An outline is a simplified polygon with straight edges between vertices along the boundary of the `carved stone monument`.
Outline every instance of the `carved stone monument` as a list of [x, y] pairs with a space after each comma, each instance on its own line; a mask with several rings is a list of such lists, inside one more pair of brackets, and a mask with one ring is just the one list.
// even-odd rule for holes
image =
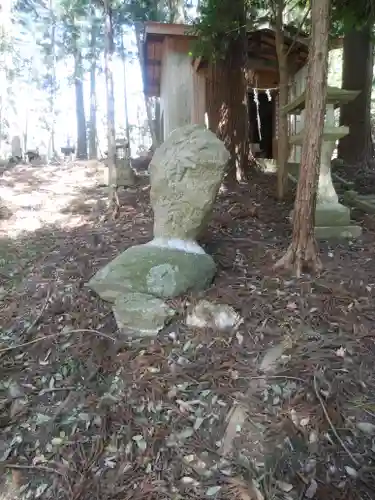
[[23, 156], [22, 151], [21, 145], [21, 141], [19, 136], [15, 136], [12, 138], [11, 145], [11, 154], [13, 161], [17, 161], [18, 162], [22, 161]]
[[226, 171], [229, 154], [224, 145], [211, 131], [196, 125], [189, 125], [175, 130], [156, 151], [149, 166], [151, 183], [150, 199], [154, 214], [154, 237], [149, 243], [130, 247], [102, 269], [89, 281], [88, 286], [98, 293], [103, 299], [113, 303], [113, 309], [119, 328], [128, 329], [136, 335], [155, 335], [174, 312], [162, 300], [180, 295], [189, 290], [203, 289], [211, 283], [216, 270], [214, 261], [195, 240], [206, 226], [211, 214], [216, 197]]

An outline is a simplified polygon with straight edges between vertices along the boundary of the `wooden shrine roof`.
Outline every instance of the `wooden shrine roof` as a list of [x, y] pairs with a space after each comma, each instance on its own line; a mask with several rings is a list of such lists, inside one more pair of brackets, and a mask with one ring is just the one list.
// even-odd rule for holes
[[[163, 42], [166, 37], [175, 37], [193, 40], [197, 37], [188, 33], [191, 27], [187, 25], [152, 22], [145, 22], [144, 51], [144, 82], [146, 95], [151, 96], [160, 96], [161, 68], [163, 52]], [[255, 71], [272, 71], [277, 73], [278, 69], [277, 58], [275, 43], [275, 30], [271, 25], [266, 25], [255, 30], [248, 32], [248, 53], [250, 68]], [[285, 36], [285, 44], [289, 47], [292, 45], [289, 56], [289, 60], [293, 73], [297, 71], [306, 63], [308, 55], [308, 48], [309, 38], [302, 36], [296, 36], [291, 33]], [[208, 63], [199, 58], [192, 58], [192, 63], [197, 70]]]
[[163, 42], [166, 37], [177, 37], [186, 38], [194, 40], [196, 37], [187, 35], [187, 31], [192, 28], [191, 26], [180, 24], [162, 23], [150, 21], [145, 23], [144, 44], [144, 63], [143, 74], [145, 90], [146, 95], [151, 96], [160, 96], [161, 67], [163, 52]]
[[[256, 70], [269, 68], [278, 71], [278, 66], [276, 49], [275, 30], [271, 25], [248, 32], [248, 53], [250, 68]], [[283, 37], [287, 52], [289, 51], [288, 57], [292, 73], [296, 72], [306, 64], [308, 56], [308, 50], [309, 40], [307, 37], [290, 35]]]

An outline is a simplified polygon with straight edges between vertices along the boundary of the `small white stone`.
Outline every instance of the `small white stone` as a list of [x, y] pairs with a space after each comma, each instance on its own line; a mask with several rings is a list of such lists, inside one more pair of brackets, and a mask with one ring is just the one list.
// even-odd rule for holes
[[353, 468], [349, 466], [344, 466], [345, 470], [348, 475], [353, 478], [356, 478], [358, 475], [357, 471]]
[[239, 314], [230, 306], [225, 304], [215, 304], [203, 299], [189, 312], [186, 318], [186, 322], [187, 326], [202, 328], [210, 328], [225, 331], [237, 328], [243, 321]]
[[284, 349], [283, 345], [282, 344], [278, 344], [278, 345], [271, 347], [265, 354], [261, 362], [259, 369], [264, 372], [268, 372], [273, 371], [276, 367], [283, 353]]
[[279, 489], [284, 492], [286, 493], [290, 492], [293, 488], [293, 486], [292, 484], [281, 481], [276, 481], [276, 483]]
[[358, 422], [357, 425], [356, 425], [359, 430], [367, 434], [374, 434], [375, 432], [375, 425], [371, 423], [367, 422]]
[[317, 491], [318, 487], [318, 486], [317, 482], [313, 479], [312, 479], [310, 484], [306, 491], [305, 492], [305, 497], [309, 499], [312, 499], [315, 495]]

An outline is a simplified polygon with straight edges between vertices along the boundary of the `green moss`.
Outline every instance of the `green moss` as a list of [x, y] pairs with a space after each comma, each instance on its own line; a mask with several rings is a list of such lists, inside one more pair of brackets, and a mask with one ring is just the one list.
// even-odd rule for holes
[[204, 254], [195, 254], [167, 248], [162, 248], [145, 245], [130, 247], [102, 269], [86, 284], [104, 300], [113, 302], [120, 296], [130, 292], [137, 292], [149, 294], [161, 298], [168, 298], [180, 295], [189, 290], [198, 290], [206, 288], [211, 283], [215, 273], [216, 267], [211, 256]]

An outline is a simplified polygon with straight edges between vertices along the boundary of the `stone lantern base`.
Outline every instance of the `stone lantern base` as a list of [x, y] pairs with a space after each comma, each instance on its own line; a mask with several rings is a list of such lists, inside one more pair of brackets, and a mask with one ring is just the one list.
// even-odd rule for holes
[[315, 234], [318, 239], [345, 238], [351, 239], [352, 238], [358, 238], [362, 233], [362, 228], [359, 226], [351, 224], [350, 215], [350, 209], [347, 207], [339, 203], [329, 204], [318, 203], [316, 207], [315, 218]]

